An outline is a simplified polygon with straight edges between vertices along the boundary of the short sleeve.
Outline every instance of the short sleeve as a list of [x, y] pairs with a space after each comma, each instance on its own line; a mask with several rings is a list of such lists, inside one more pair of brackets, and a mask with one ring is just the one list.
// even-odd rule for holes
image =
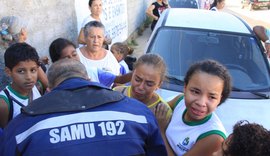
[[110, 87], [113, 83], [116, 77], [116, 75], [112, 74], [112, 73], [104, 71], [100, 69], [98, 69], [98, 74], [99, 82], [104, 85]]

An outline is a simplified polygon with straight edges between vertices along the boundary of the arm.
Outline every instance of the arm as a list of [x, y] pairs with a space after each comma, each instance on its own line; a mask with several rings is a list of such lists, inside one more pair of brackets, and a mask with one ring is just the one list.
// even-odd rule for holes
[[266, 43], [267, 40], [269, 40], [269, 36], [267, 36], [266, 31], [266, 29], [262, 26], [255, 26], [253, 29], [254, 32], [259, 39], [265, 43], [265, 47], [267, 56], [270, 58], [270, 43]]
[[212, 156], [214, 152], [218, 151], [220, 148], [224, 140], [221, 136], [214, 134], [209, 136], [208, 136], [202, 139], [195, 143], [195, 145], [191, 148], [192, 149], [183, 155], [186, 156], [199, 156], [197, 155], [204, 156]]
[[39, 90], [42, 94], [44, 91], [44, 89], [45, 91], [48, 86], [48, 80], [47, 76], [44, 72], [40, 66], [38, 69], [38, 79], [41, 83], [42, 85], [43, 91]]
[[79, 39], [77, 39], [79, 44], [86, 44], [84, 36], [84, 28], [81, 28], [78, 38]]
[[115, 80], [113, 81], [116, 83], [124, 84], [130, 82], [131, 78], [132, 78], [132, 74], [134, 73], [131, 72], [120, 76], [116, 76]]
[[256, 34], [258, 38], [264, 42], [269, 39], [267, 35], [266, 34], [266, 29], [262, 26], [255, 26], [253, 29], [254, 33]]
[[0, 128], [4, 128], [8, 123], [9, 111], [7, 102], [3, 99], [5, 98], [0, 97]]
[[147, 10], [146, 13], [150, 18], [151, 16], [154, 20], [158, 20], [158, 17], [153, 14], [153, 11], [155, 7], [154, 5], [150, 5]]
[[167, 138], [165, 134], [166, 130], [171, 118], [171, 113], [169, 117], [167, 117], [167, 114], [169, 110], [168, 106], [167, 106], [163, 103], [158, 104], [153, 110], [152, 110], [155, 115], [156, 118], [158, 122], [161, 133], [162, 138], [164, 142], [167, 152], [168, 156], [173, 156], [175, 155], [169, 143], [168, 142]]

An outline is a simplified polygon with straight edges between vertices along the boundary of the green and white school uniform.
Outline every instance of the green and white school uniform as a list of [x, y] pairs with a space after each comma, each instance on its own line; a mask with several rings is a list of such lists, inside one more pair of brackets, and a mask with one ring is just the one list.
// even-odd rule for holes
[[217, 116], [214, 112], [211, 114], [207, 116], [202, 120], [197, 122], [191, 122], [185, 121], [184, 116], [186, 112], [186, 108], [185, 103], [183, 96], [178, 100], [177, 105], [173, 112], [172, 118], [170, 122], [166, 131], [166, 134], [168, 141], [176, 155], [180, 156], [183, 155], [191, 149], [196, 142], [210, 135], [214, 134], [219, 135], [225, 139], [226, 139], [226, 132], [224, 127], [221, 122]]
[[[24, 106], [27, 106], [29, 102], [29, 97], [27, 96], [23, 96], [14, 90], [14, 88], [13, 90], [9, 84], [6, 88], [9, 93], [9, 95], [13, 97], [16, 100], [12, 100], [13, 106], [13, 115], [12, 119], [16, 117], [21, 112], [21, 108], [20, 104], [18, 104], [18, 102], [20, 103]], [[34, 100], [42, 96], [35, 85], [32, 89], [32, 95], [31, 100]], [[11, 112], [10, 108], [11, 108], [10, 100], [7, 96], [3, 90], [0, 93], [0, 98], [4, 99], [6, 103], [7, 103], [9, 108], [9, 112]], [[15, 101], [19, 101], [17, 102]]]

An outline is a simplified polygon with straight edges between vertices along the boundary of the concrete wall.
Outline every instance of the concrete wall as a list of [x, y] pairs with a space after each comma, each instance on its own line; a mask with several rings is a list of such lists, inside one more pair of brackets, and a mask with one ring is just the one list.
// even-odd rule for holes
[[146, 14], [145, 12], [148, 7], [152, 2], [154, 0], [128, 0], [128, 15], [129, 31], [128, 29], [129, 35], [135, 31], [142, 23], [146, 18]]
[[[77, 22], [75, 8], [74, 4], [75, 0], [1, 0], [0, 3], [1, 8], [0, 11], [0, 18], [4, 16], [11, 15], [19, 16], [27, 22], [28, 39], [27, 42], [36, 48], [41, 56], [48, 55], [48, 48], [51, 42], [55, 39], [59, 37], [63, 37], [71, 40], [76, 43], [77, 35]], [[129, 35], [133, 33], [145, 19], [146, 15], [145, 14], [146, 9], [152, 1], [150, 0], [127, 0], [128, 8], [128, 33]]]

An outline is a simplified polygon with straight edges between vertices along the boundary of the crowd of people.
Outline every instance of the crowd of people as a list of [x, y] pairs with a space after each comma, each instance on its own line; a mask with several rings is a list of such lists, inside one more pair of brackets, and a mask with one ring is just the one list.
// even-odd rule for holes
[[[1, 72], [6, 73], [5, 77], [1, 76], [0, 109], [0, 155], [6, 156], [25, 155], [83, 155], [133, 155], [170, 156], [177, 155], [194, 156], [198, 155], [205, 156], [220, 156], [224, 155], [237, 156], [243, 155], [262, 156], [270, 155], [270, 132], [261, 125], [242, 120], [235, 124], [233, 131], [229, 136], [215, 112], [216, 108], [226, 101], [230, 94], [232, 81], [228, 70], [219, 62], [212, 60], [203, 60], [192, 64], [185, 75], [184, 84], [184, 92], [169, 101], [165, 101], [156, 92], [161, 86], [166, 74], [166, 64], [161, 56], [154, 54], [145, 54], [139, 57], [131, 69], [125, 61], [126, 55], [131, 55], [133, 51], [126, 43], [116, 42], [109, 46], [111, 40], [106, 31], [106, 26], [102, 24], [102, 0], [89, 0], [89, 8], [91, 13], [85, 20], [78, 36], [78, 48], [73, 42], [63, 38], [57, 38], [48, 46], [50, 59], [52, 63], [48, 69], [43, 68], [48, 62], [48, 57], [40, 58], [35, 48], [25, 42], [27, 37], [27, 29], [16, 16], [5, 16], [0, 22], [1, 29], [0, 34], [0, 47], [5, 51], [1, 65]], [[149, 6], [146, 13], [154, 19], [151, 28], [153, 30], [161, 12], [165, 9], [170, 8], [169, 1], [165, 0], [158, 0]], [[270, 57], [270, 44], [269, 39], [270, 31], [262, 26], [256, 26], [253, 31], [261, 41], [265, 43], [266, 53]], [[215, 0], [208, 9], [217, 11], [225, 6], [224, 0]]]

